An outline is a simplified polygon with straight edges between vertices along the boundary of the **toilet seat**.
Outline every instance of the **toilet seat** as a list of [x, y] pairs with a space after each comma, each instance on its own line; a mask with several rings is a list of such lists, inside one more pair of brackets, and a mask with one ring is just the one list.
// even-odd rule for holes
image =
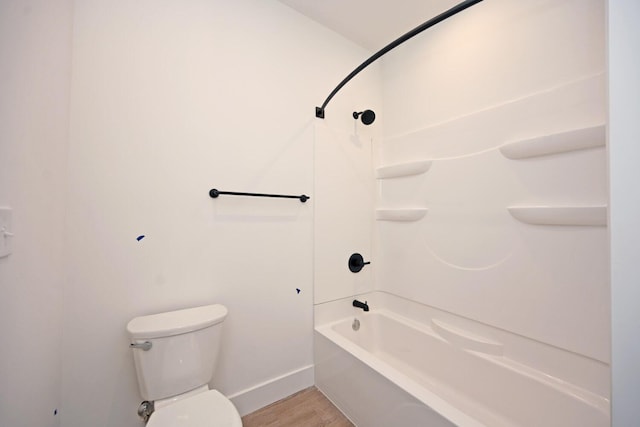
[[160, 408], [153, 412], [147, 424], [147, 427], [242, 427], [242, 422], [239, 414], [230, 400], [216, 390], [209, 390], [178, 401], [169, 405]]

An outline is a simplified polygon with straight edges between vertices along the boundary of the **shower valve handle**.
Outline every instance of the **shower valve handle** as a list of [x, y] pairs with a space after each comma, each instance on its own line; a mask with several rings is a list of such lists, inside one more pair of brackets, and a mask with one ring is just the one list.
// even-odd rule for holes
[[370, 264], [370, 261], [365, 262], [362, 255], [358, 253], [355, 253], [350, 256], [348, 263], [349, 270], [354, 273], [361, 271], [364, 266]]

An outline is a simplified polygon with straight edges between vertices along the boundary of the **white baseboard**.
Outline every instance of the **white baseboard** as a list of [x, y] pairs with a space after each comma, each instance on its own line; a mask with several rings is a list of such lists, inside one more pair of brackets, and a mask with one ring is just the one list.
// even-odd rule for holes
[[299, 391], [314, 385], [314, 365], [310, 365], [269, 380], [229, 396], [228, 397], [234, 404], [241, 416], [243, 416], [293, 394]]

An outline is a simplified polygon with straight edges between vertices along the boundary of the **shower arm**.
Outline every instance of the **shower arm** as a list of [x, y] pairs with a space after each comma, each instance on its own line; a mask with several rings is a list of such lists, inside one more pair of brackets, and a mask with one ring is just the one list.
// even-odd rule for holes
[[325, 108], [336, 93], [354, 77], [372, 63], [385, 54], [399, 45], [427, 29], [468, 8], [484, 0], [465, 0], [442, 13], [434, 17], [408, 32], [386, 46], [369, 58], [343, 79], [324, 101], [321, 107], [316, 107], [315, 111], [317, 118], [325, 119]]

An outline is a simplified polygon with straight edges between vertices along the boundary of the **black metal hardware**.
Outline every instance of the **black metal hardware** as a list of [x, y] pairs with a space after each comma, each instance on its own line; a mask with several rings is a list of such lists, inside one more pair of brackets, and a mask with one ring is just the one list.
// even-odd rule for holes
[[354, 77], [376, 60], [394, 48], [420, 33], [429, 28], [466, 9], [483, 0], [466, 0], [440, 14], [408, 32], [389, 44], [373, 55], [360, 65], [345, 78], [338, 85], [329, 95], [323, 103], [321, 107], [316, 107], [316, 117], [324, 120], [326, 106], [339, 90]]
[[348, 263], [349, 270], [354, 273], [361, 271], [364, 266], [370, 264], [370, 262], [365, 262], [362, 255], [358, 253], [355, 253], [350, 256]]
[[367, 302], [366, 300], [363, 304], [361, 301], [357, 300], [353, 300], [352, 306], [363, 309], [366, 313], [367, 312], [369, 311], [369, 307]]
[[368, 125], [372, 124], [375, 120], [376, 116], [375, 114], [376, 113], [371, 110], [366, 110], [362, 112], [353, 112], [353, 118], [357, 120], [360, 117], [363, 124]]
[[286, 198], [299, 199], [303, 203], [304, 203], [311, 198], [303, 194], [299, 196], [291, 195], [270, 194], [258, 193], [235, 192], [225, 191], [220, 191], [216, 189], [211, 189], [209, 193], [211, 198], [216, 198], [220, 195], [227, 195], [246, 196], [259, 197], [282, 198]]

